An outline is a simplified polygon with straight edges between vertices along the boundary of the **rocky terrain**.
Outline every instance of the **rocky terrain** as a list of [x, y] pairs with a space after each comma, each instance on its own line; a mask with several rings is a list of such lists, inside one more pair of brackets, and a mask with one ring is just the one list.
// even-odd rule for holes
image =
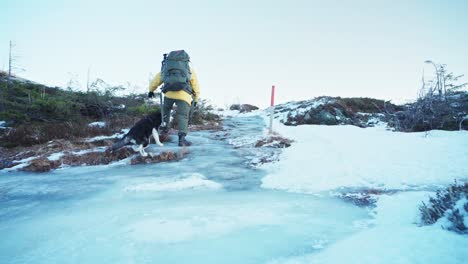
[[[0, 148], [0, 170], [18, 170], [34, 172], [45, 172], [66, 166], [83, 166], [106, 165], [116, 161], [128, 160], [128, 163], [132, 165], [165, 162], [179, 160], [189, 153], [187, 149], [163, 151], [147, 157], [142, 157], [130, 147], [124, 147], [112, 153], [108, 148], [117, 141], [125, 133], [114, 135], [114, 136], [78, 139], [71, 140], [67, 139], [61, 139], [53, 140], [43, 144], [39, 144], [28, 147]], [[197, 125], [194, 129], [201, 130], [220, 129], [214, 124], [210, 123], [205, 126]], [[164, 138], [159, 138], [163, 143], [168, 141]], [[170, 133], [176, 134], [175, 130]]]
[[383, 125], [396, 131], [411, 132], [425, 131], [434, 129], [447, 130], [457, 130], [468, 129], [468, 92], [461, 91], [446, 95], [442, 98], [433, 98], [423, 97], [414, 102], [403, 105], [396, 105], [388, 101], [369, 98], [351, 98], [329, 97], [324, 96], [309, 100], [299, 101], [278, 105], [275, 108], [275, 118], [278, 118], [285, 125], [292, 126], [312, 124], [317, 125], [352, 125], [360, 127], [370, 127]]

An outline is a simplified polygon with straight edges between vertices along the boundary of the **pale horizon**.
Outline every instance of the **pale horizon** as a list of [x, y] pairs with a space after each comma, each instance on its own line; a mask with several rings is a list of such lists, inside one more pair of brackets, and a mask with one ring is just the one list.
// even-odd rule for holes
[[51, 86], [65, 87], [70, 78], [77, 79], [84, 90], [89, 69], [91, 79], [99, 78], [111, 84], [133, 86], [129, 92], [146, 93], [150, 74], [159, 72], [162, 54], [172, 50], [184, 49], [189, 53], [200, 81], [201, 97], [221, 107], [235, 103], [250, 103], [263, 108], [269, 105], [271, 84], [276, 86], [276, 103], [308, 99], [322, 95], [348, 97], [371, 97], [401, 103], [415, 99], [421, 84], [422, 72], [428, 80], [434, 76], [433, 66], [424, 63], [425, 59], [444, 64], [456, 74], [468, 74], [468, 35], [462, 25], [468, 25], [468, 18], [464, 15], [468, 9], [468, 4], [460, 1], [371, 1], [291, 1], [276, 3], [265, 1], [217, 1], [181, 2], [175, 14], [169, 1], [68, 1], [48, 0], [39, 2], [30, 0], [16, 1], [8, 0], [0, 2], [0, 13], [4, 19], [0, 27], [0, 65], [4, 71], [8, 66], [8, 47], [10, 39], [15, 45], [14, 53], [20, 56], [16, 63], [26, 71], [14, 70], [16, 75]]

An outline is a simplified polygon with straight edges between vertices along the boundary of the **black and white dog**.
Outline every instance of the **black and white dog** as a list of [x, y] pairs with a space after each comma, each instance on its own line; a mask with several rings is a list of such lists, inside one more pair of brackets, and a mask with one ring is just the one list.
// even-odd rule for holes
[[111, 151], [114, 151], [124, 146], [129, 145], [134, 145], [132, 147], [134, 151], [139, 151], [141, 155], [146, 157], [148, 155], [144, 149], [150, 144], [150, 140], [151, 136], [155, 139], [156, 145], [163, 146], [159, 139], [158, 129], [162, 122], [160, 110], [156, 112], [151, 114], [138, 121], [129, 131], [125, 136], [113, 145], [112, 144]]

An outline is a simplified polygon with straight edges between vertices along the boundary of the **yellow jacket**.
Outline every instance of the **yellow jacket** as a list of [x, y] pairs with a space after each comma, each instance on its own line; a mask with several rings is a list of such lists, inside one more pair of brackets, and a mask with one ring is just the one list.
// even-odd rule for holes
[[[194, 94], [192, 99], [192, 95], [191, 95], [185, 91], [181, 90], [182, 91], [166, 91], [165, 96], [169, 98], [174, 99], [182, 100], [186, 102], [190, 105], [193, 99], [196, 103], [198, 101], [200, 94], [199, 86], [197, 76], [195, 72], [192, 67], [190, 67], [191, 75], [190, 83]], [[150, 84], [149, 89], [150, 93], [156, 90], [161, 84], [163, 84], [161, 77], [161, 72], [159, 72], [153, 79]]]

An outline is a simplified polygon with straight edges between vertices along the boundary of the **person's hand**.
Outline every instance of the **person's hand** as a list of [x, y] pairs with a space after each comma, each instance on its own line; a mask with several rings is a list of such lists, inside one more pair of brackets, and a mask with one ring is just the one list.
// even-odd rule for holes
[[196, 101], [193, 102], [193, 107], [196, 108], [197, 108], [198, 102]]
[[148, 94], [148, 98], [153, 98], [155, 96], [154, 93], [155, 92], [150, 91]]

